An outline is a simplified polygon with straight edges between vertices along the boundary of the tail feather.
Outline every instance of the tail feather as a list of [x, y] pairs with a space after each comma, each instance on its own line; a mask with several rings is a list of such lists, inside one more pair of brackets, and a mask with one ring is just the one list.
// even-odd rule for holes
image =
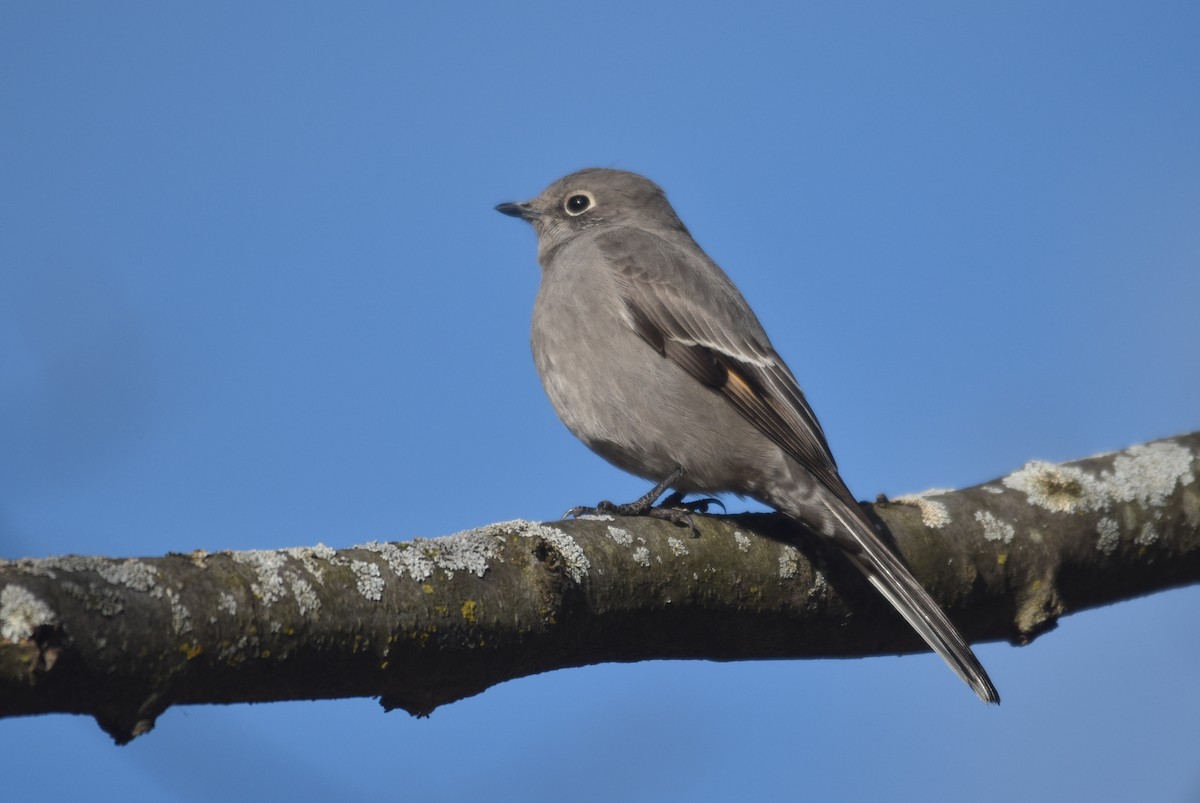
[[851, 510], [839, 500], [828, 500], [824, 504], [861, 551], [846, 553], [849, 558], [876, 588], [944, 661], [968, 684], [984, 702], [996, 704], [1000, 702], [999, 694], [969, 645], [940, 607], [893, 552], [884, 544], [860, 510]]

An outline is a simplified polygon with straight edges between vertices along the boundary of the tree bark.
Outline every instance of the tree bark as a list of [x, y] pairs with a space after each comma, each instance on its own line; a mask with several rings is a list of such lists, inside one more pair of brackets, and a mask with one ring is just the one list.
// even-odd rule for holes
[[[499, 523], [437, 539], [365, 544], [339, 551], [321, 545], [268, 551], [173, 554], [157, 558], [58, 557], [0, 561], [0, 717], [67, 711], [91, 715], [120, 744], [148, 731], [169, 705], [377, 696], [384, 706], [420, 715], [509, 679], [552, 669], [606, 662], [674, 658], [722, 660], [864, 656], [924, 651], [924, 644], [849, 565], [796, 523], [776, 514], [694, 517], [700, 536], [660, 519], [592, 518], [543, 524], [520, 521]], [[1032, 462], [1009, 476], [974, 487], [878, 501], [869, 507], [919, 579], [971, 641], [1004, 639], [1021, 645], [1053, 627], [1062, 614], [1200, 580], [1200, 432], [1060, 465]]]

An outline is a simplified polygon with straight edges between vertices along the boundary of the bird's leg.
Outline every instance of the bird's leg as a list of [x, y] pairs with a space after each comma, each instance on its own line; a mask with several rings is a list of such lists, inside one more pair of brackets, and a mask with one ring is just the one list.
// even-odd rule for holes
[[683, 476], [685, 470], [678, 466], [670, 475], [657, 484], [647, 493], [633, 502], [624, 504], [616, 504], [607, 500], [602, 501], [594, 507], [579, 506], [568, 509], [562, 518], [577, 517], [590, 514], [606, 514], [622, 516], [646, 516], [670, 521], [678, 525], [689, 527], [694, 536], [699, 536], [698, 531], [689, 514], [676, 506], [682, 498], [682, 494], [674, 493], [667, 500], [674, 500], [671, 505], [655, 507], [654, 504], [669, 487]]

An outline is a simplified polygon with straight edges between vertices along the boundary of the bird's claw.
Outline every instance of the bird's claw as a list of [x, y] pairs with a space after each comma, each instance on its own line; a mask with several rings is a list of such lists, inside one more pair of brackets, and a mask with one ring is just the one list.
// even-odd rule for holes
[[622, 509], [627, 509], [633, 507], [630, 505], [617, 505], [607, 500], [603, 500], [594, 506], [576, 506], [569, 509], [562, 515], [561, 520], [565, 520], [571, 518], [578, 518], [589, 515], [607, 515], [611, 516], [618, 515], [639, 515], [635, 513], [622, 512]]
[[672, 508], [685, 510], [692, 513], [707, 514], [709, 509], [713, 505], [719, 506], [723, 513], [727, 512], [725, 506], [721, 500], [713, 497], [706, 497], [689, 501], [685, 499], [685, 494], [677, 491], [665, 498], [659, 506], [661, 508]]
[[687, 526], [691, 532], [692, 537], [699, 537], [700, 533], [692, 518], [690, 513], [677, 507], [667, 507], [659, 506], [646, 511], [645, 515], [662, 520], [670, 521], [678, 526]]

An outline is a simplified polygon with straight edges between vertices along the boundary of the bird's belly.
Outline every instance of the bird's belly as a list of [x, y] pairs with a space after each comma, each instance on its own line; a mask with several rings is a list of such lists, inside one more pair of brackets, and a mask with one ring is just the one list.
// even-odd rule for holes
[[619, 468], [657, 482], [681, 466], [686, 474], [674, 486], [683, 491], [730, 492], [759, 497], [759, 487], [782, 469], [782, 452], [744, 418], [718, 392], [704, 386], [638, 336], [618, 312], [588, 307], [571, 299], [556, 306], [557, 299], [540, 296], [534, 312], [532, 339], [535, 361], [545, 389], [562, 422], [586, 445]]

